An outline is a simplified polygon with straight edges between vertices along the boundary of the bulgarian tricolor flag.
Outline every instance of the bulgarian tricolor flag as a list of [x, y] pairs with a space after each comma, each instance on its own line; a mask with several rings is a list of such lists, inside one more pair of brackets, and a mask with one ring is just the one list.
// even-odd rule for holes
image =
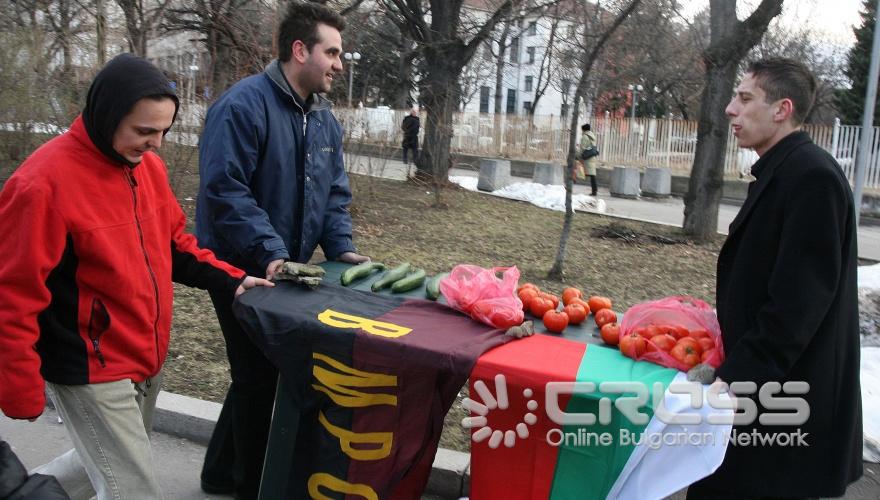
[[[648, 362], [638, 362], [625, 357], [618, 350], [598, 345], [577, 343], [558, 337], [537, 335], [495, 348], [480, 358], [471, 376], [470, 400], [465, 402], [472, 416], [463, 423], [472, 429], [471, 498], [476, 500], [493, 499], [544, 499], [663, 498], [709, 474], [722, 463], [731, 425], [711, 425], [705, 416], [725, 412], [706, 406], [692, 409], [691, 396], [671, 393], [668, 389], [673, 382], [685, 382], [686, 374]], [[636, 405], [645, 422], [632, 422], [612, 403], [622, 397], [633, 397], [625, 385], [602, 385], [604, 381], [619, 384], [637, 382], [646, 388], [647, 401]], [[698, 415], [700, 422], [686, 425], [664, 423], [654, 412], [654, 387], [663, 399], [662, 415]], [[595, 424], [569, 421], [588, 418], [595, 416]], [[555, 422], [551, 416], [566, 413], [562, 424]]]

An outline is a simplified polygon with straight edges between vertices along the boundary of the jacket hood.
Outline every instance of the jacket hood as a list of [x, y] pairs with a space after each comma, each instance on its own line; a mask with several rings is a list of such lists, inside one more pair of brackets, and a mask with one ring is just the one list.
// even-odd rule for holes
[[[280, 60], [275, 59], [268, 64], [264, 72], [273, 83], [277, 89], [287, 96], [295, 103], [296, 101], [289, 84], [282, 72]], [[313, 93], [313, 103], [309, 111], [329, 110], [332, 106], [332, 102], [318, 93]], [[306, 100], [309, 96], [303, 96]]]
[[167, 96], [175, 102], [175, 120], [179, 109], [179, 101], [174, 89], [164, 73], [149, 61], [131, 54], [125, 53], [117, 56], [108, 62], [94, 79], [88, 92], [86, 105], [82, 114], [84, 125], [89, 137], [102, 154], [114, 162], [134, 167], [138, 164], [129, 161], [113, 149], [112, 144], [114, 134], [119, 124], [140, 99], [150, 96]]

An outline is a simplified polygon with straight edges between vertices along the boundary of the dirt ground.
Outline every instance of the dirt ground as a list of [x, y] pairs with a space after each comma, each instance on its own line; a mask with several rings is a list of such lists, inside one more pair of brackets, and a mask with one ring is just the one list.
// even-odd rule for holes
[[[402, 182], [352, 175], [354, 238], [359, 251], [390, 265], [407, 261], [432, 273], [447, 271], [460, 262], [486, 266], [517, 265], [522, 274], [521, 281], [530, 281], [558, 294], [566, 286], [577, 286], [587, 293], [609, 296], [615, 303], [614, 309], [622, 312], [635, 303], [670, 295], [687, 294], [714, 303], [715, 262], [722, 239], [701, 246], [687, 243], [676, 228], [629, 222], [591, 214], [576, 213], [566, 252], [563, 282], [545, 278], [556, 256], [564, 215], [521, 202], [492, 197], [451, 187], [441, 192], [445, 208], [434, 208], [435, 196], [431, 188], [411, 182]], [[165, 367], [165, 390], [222, 403], [229, 379], [223, 341], [207, 293], [177, 285], [171, 347]], [[443, 447], [466, 451], [470, 441], [458, 422], [466, 415], [457, 402], [450, 411], [441, 441]], [[184, 170], [172, 172], [172, 182], [182, 206], [192, 220], [198, 180], [197, 173]], [[458, 400], [468, 395], [464, 387]], [[324, 260], [319, 254], [314, 260]]]

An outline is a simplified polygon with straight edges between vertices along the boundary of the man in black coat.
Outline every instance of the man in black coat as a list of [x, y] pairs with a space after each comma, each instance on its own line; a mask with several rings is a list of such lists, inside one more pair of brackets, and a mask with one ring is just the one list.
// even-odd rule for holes
[[404, 164], [409, 165], [408, 156], [408, 151], [412, 152], [411, 160], [415, 163], [418, 157], [418, 136], [420, 128], [420, 121], [418, 107], [413, 107], [404, 119], [401, 126], [403, 133], [403, 139], [402, 143], [403, 153], [403, 160]]
[[[714, 474], [689, 487], [688, 498], [834, 497], [844, 495], [847, 485], [862, 476], [862, 415], [859, 380], [860, 360], [857, 290], [857, 254], [854, 203], [849, 183], [833, 157], [812, 142], [801, 126], [815, 98], [816, 79], [802, 64], [782, 58], [752, 62], [726, 110], [740, 148], [753, 148], [760, 157], [751, 170], [757, 180], [751, 183], [746, 201], [731, 225], [717, 263], [717, 310], [726, 357], [716, 374], [724, 383], [755, 382], [757, 389], [752, 393], [732, 385], [741, 409], [754, 404], [759, 415], [784, 412], [763, 407], [758, 392], [766, 383], [804, 381], [810, 385], [807, 394], [776, 394], [776, 397], [802, 397], [809, 406], [809, 417], [800, 425], [763, 425], [759, 422], [733, 426], [737, 435], [749, 434], [751, 439], [729, 444], [723, 464]], [[774, 444], [755, 443], [755, 436], [799, 435], [794, 439], [781, 439]]]

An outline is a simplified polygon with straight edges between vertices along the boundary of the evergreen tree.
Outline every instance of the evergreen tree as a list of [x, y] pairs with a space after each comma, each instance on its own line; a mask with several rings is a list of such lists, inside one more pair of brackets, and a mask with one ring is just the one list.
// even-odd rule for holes
[[[857, 125], [861, 124], [867, 87], [867, 78], [869, 69], [876, 13], [876, 0], [863, 0], [863, 6], [861, 12], [862, 21], [860, 26], [854, 29], [856, 43], [850, 50], [847, 59], [846, 76], [851, 80], [851, 88], [838, 90], [836, 97], [836, 103], [841, 115], [842, 123]], [[880, 122], [880, 100], [874, 110], [874, 124]]]

